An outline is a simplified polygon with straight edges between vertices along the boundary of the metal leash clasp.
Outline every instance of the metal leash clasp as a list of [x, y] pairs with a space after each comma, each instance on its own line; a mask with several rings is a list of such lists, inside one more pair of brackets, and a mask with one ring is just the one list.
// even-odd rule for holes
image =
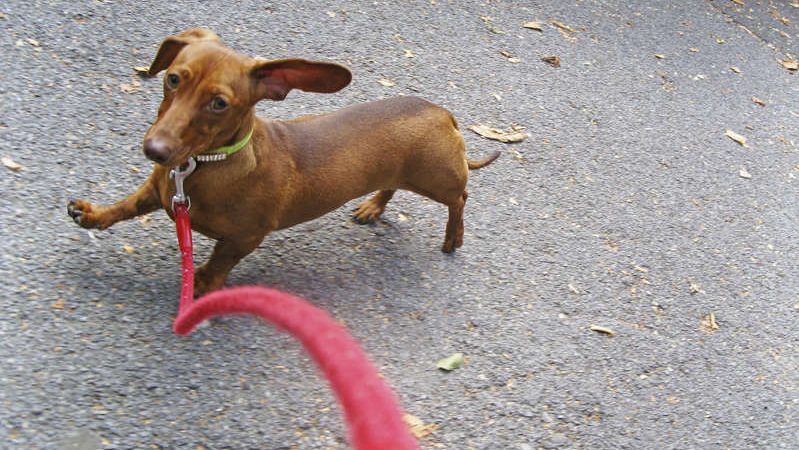
[[187, 211], [191, 207], [190, 198], [185, 193], [183, 184], [185, 179], [195, 170], [197, 163], [193, 157], [189, 157], [185, 169], [181, 169], [181, 167], [177, 167], [171, 170], [169, 174], [170, 178], [174, 179], [176, 192], [172, 199], [172, 209], [174, 213], [176, 203], [177, 204], [185, 204]]

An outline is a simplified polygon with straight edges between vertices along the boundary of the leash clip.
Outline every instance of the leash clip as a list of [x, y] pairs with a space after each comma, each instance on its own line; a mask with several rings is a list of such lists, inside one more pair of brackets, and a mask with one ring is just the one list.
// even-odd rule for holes
[[181, 167], [177, 167], [171, 170], [169, 174], [170, 178], [174, 179], [176, 192], [172, 199], [172, 209], [174, 213], [176, 204], [183, 204], [187, 206], [187, 210], [191, 208], [190, 198], [185, 193], [183, 184], [185, 179], [195, 170], [197, 163], [193, 157], [189, 157], [185, 169], [181, 169]]

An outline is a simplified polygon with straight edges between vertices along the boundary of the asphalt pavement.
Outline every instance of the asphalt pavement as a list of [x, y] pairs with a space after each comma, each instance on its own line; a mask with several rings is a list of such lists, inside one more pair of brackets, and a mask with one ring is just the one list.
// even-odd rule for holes
[[[396, 391], [406, 411], [430, 426], [423, 449], [799, 449], [799, 73], [790, 69], [799, 55], [799, 4], [794, 0], [669, 2], [609, 0], [533, 2], [484, 0], [219, 2], [7, 1], [0, 4], [0, 156], [1, 294], [0, 331], [0, 449], [347, 449], [345, 425], [332, 395], [307, 356], [292, 339], [251, 318], [226, 317], [184, 339], [171, 333], [179, 288], [179, 264], [174, 227], [163, 211], [92, 233], [77, 227], [65, 213], [70, 197], [108, 203], [132, 193], [152, 167], [141, 152], [141, 138], [155, 116], [161, 93], [161, 79], [141, 79], [133, 67], [148, 65], [163, 37], [193, 26], [209, 27], [240, 52], [270, 58], [301, 57], [341, 62], [353, 69], [354, 83], [335, 95], [292, 92], [284, 102], [258, 105], [260, 115], [284, 119], [397, 95], [418, 95], [448, 108], [459, 119], [471, 158], [502, 151], [499, 161], [470, 175], [464, 246], [451, 256], [440, 253], [447, 209], [409, 192], [396, 195], [379, 224], [360, 227], [349, 220], [351, 204], [320, 219], [274, 234], [232, 271], [229, 285], [264, 284], [302, 295], [347, 325]], [[467, 128], [475, 123], [529, 134], [523, 142], [511, 144], [481, 138]], [[466, 365], [449, 373], [435, 369], [436, 360], [456, 352], [466, 354]], [[206, 257], [212, 243], [196, 235], [198, 261]]]

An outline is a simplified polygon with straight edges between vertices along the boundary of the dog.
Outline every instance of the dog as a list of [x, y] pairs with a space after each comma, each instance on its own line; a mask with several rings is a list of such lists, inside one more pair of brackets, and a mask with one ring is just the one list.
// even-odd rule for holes
[[185, 189], [191, 200], [191, 228], [217, 241], [209, 260], [196, 271], [195, 292], [198, 296], [222, 287], [230, 270], [259, 245], [268, 233], [320, 217], [353, 199], [377, 191], [357, 207], [352, 217], [361, 224], [377, 221], [397, 189], [409, 190], [448, 206], [449, 214], [442, 251], [450, 253], [463, 244], [463, 218], [468, 172], [488, 165], [500, 155], [498, 151], [481, 160], [468, 160], [465, 155], [465, 145], [453, 115], [445, 109], [417, 97], [399, 97], [355, 105], [330, 113], [287, 120], [267, 120], [256, 117], [255, 104], [264, 99], [282, 101], [293, 88], [308, 92], [333, 93], [349, 85], [352, 75], [346, 67], [332, 63], [297, 59], [265, 60], [246, 57], [223, 45], [217, 34], [198, 27], [164, 39], [147, 74], [153, 76], [164, 70], [164, 94], [155, 122], [144, 135], [143, 154], [155, 163], [152, 173], [136, 192], [111, 206], [97, 205], [81, 199], [68, 202], [68, 213], [80, 227], [104, 229], [118, 222], [163, 208], [173, 220], [172, 201], [175, 190], [169, 170], [182, 166], [192, 157], [199, 161], [193, 174], [185, 180]]

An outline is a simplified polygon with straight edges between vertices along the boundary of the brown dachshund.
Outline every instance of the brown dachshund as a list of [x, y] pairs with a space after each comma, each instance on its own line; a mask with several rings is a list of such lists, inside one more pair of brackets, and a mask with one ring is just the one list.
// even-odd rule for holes
[[346, 67], [335, 64], [294, 59], [267, 61], [246, 57], [224, 46], [216, 34], [204, 29], [193, 29], [165, 39], [148, 71], [151, 76], [165, 70], [164, 95], [156, 120], [144, 137], [144, 154], [156, 163], [150, 176], [135, 193], [108, 207], [81, 200], [69, 201], [68, 213], [81, 227], [105, 229], [115, 223], [162, 208], [172, 217], [171, 201], [176, 190], [169, 171], [195, 157], [198, 162], [196, 171], [186, 179], [185, 189], [191, 200], [191, 228], [217, 241], [210, 259], [196, 271], [195, 293], [200, 295], [222, 287], [229, 271], [245, 256], [254, 250], [268, 233], [316, 218], [355, 198], [377, 190], [376, 194], [358, 206], [353, 217], [359, 223], [374, 222], [381, 214], [397, 188], [412, 191], [449, 206], [449, 217], [442, 251], [451, 252], [462, 245], [464, 209], [468, 171], [488, 165], [499, 156], [499, 152], [477, 162], [465, 158], [465, 145], [452, 115], [446, 110], [419, 98], [401, 97], [352, 106], [332, 113], [284, 121], [259, 119], [255, 114], [255, 104], [263, 99], [283, 100], [291, 89], [324, 93], [336, 92], [349, 84], [352, 75]]

